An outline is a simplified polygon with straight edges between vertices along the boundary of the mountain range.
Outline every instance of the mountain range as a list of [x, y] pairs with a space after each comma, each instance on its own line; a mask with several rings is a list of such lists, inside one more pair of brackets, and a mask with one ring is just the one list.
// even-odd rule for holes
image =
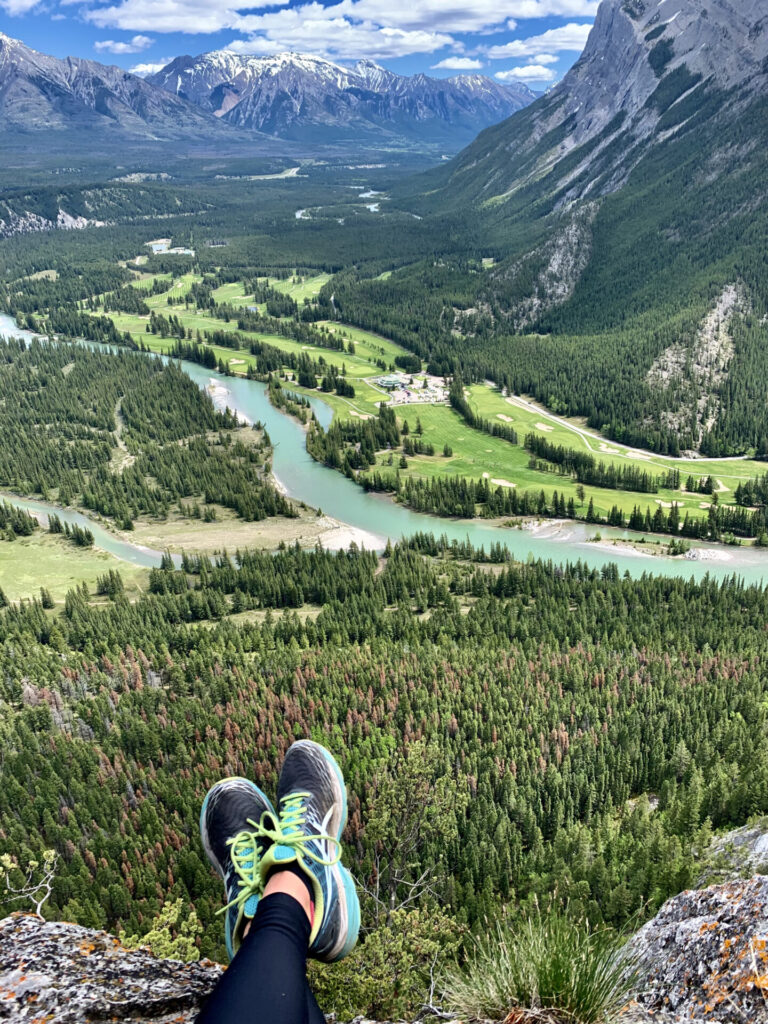
[[402, 139], [451, 145], [469, 142], [483, 128], [502, 120], [531, 103], [537, 95], [524, 84], [502, 85], [483, 75], [464, 75], [439, 80], [422, 74], [409, 77], [397, 75], [372, 61], [359, 61], [352, 69], [308, 54], [286, 53], [268, 57], [241, 56], [230, 51], [216, 51], [196, 57], [178, 57], [148, 81], [231, 124], [298, 141], [361, 140], [396, 143]]
[[0, 118], [7, 141], [7, 134], [76, 131], [99, 132], [105, 140], [130, 137], [143, 140], [178, 139], [225, 133], [226, 129], [188, 102], [161, 90], [139, 78], [116, 67], [71, 57], [61, 60], [36, 52], [19, 41], [0, 33]]
[[257, 59], [222, 50], [197, 57], [179, 57], [152, 78], [144, 79], [113, 66], [76, 58], [57, 59], [37, 52], [0, 32], [0, 117], [6, 134], [76, 131], [101, 132], [105, 140], [127, 138], [137, 142], [172, 140], [233, 142], [261, 140], [267, 148], [275, 149], [268, 137], [314, 145], [361, 144], [373, 147], [438, 146], [455, 150], [475, 137], [478, 131], [509, 116], [535, 99], [535, 94], [524, 85], [505, 86], [478, 75], [439, 80], [420, 75], [404, 78], [368, 61], [349, 69], [320, 58], [295, 53]]

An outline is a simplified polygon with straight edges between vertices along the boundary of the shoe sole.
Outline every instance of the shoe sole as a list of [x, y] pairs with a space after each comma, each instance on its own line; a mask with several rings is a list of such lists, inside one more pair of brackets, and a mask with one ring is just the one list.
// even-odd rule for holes
[[[341, 922], [340, 933], [341, 948], [333, 947], [328, 956], [328, 962], [336, 962], [346, 957], [350, 953], [357, 943], [360, 925], [360, 913], [359, 900], [355, 884], [350, 872], [338, 862], [332, 869], [337, 889]], [[335, 838], [340, 841], [348, 820], [348, 807], [346, 787], [341, 769], [332, 754], [326, 748], [321, 747], [326, 760], [332, 769], [338, 788], [337, 795], [343, 807], [342, 819]]]

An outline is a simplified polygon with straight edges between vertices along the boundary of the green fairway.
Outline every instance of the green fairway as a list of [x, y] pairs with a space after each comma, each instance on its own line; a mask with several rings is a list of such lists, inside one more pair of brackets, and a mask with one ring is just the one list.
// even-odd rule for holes
[[270, 279], [270, 285], [276, 290], [289, 295], [301, 306], [305, 298], [312, 300], [316, 299], [322, 288], [330, 279], [330, 275], [326, 273], [321, 273], [307, 277], [295, 276], [286, 280]]
[[[457, 476], [498, 481], [498, 486], [515, 486], [523, 490], [543, 490], [549, 498], [554, 490], [575, 501], [579, 511], [593, 498], [596, 512], [605, 516], [617, 505], [627, 517], [635, 506], [655, 512], [659, 507], [668, 508], [675, 502], [692, 517], [706, 516], [711, 496], [664, 489], [653, 495], [585, 486], [583, 503], [573, 478], [529, 468], [530, 454], [522, 447], [526, 434], [535, 432], [555, 444], [591, 453], [598, 461], [617, 466], [635, 465], [659, 475], [674, 467], [680, 471], [682, 488], [690, 474], [698, 481], [711, 475], [715, 479], [720, 503], [732, 503], [732, 492], [739, 483], [764, 472], [764, 464], [741, 459], [719, 460], [667, 459], [606, 440], [577, 421], [562, 420], [523, 397], [507, 397], [491, 384], [474, 384], [467, 391], [469, 402], [480, 417], [514, 427], [519, 437], [518, 446], [471, 428], [448, 405], [398, 405], [399, 420], [407, 419], [413, 431], [420, 417], [426, 442], [433, 444], [437, 455], [409, 457], [405, 474], [424, 477]], [[391, 341], [366, 330], [321, 320], [316, 327], [338, 334], [346, 344], [343, 352], [278, 336], [243, 331], [248, 340], [260, 340], [294, 356], [306, 352], [314, 361], [338, 367], [355, 387], [354, 399], [314, 392], [332, 408], [335, 416], [342, 419], [377, 415], [380, 401], [389, 399], [372, 381], [383, 373], [381, 362], [389, 368], [404, 350]], [[159, 313], [176, 316], [188, 331], [201, 332], [235, 328], [218, 318], [167, 302], [169, 296], [183, 296], [199, 277], [189, 273], [173, 281], [166, 293], [148, 297], [147, 304]], [[148, 318], [113, 313], [116, 325], [157, 352], [169, 352], [175, 342], [146, 333]], [[272, 286], [300, 300], [316, 297], [329, 275], [319, 274], [305, 278], [269, 279]], [[234, 373], [243, 373], [256, 361], [249, 351], [211, 346], [216, 355]], [[217, 302], [238, 305], [252, 304], [241, 281], [220, 286], [213, 294]], [[379, 456], [379, 466], [389, 469], [389, 454]], [[304, 394], [313, 394], [291, 382], [287, 385]], [[441, 452], [447, 443], [453, 452], [447, 459]]]
[[[307, 344], [278, 335], [249, 331], [241, 332], [245, 339], [264, 342], [294, 356], [306, 353], [316, 362], [337, 367], [354, 385], [356, 393], [355, 399], [344, 399], [334, 395], [324, 396], [338, 416], [376, 415], [379, 401], [386, 400], [386, 396], [381, 390], [366, 383], [366, 379], [375, 378], [383, 373], [381, 362], [389, 369], [404, 350], [393, 342], [369, 332], [327, 321], [319, 321], [317, 328], [337, 334], [345, 341], [345, 350], [352, 341], [354, 352], [329, 349], [321, 345]], [[177, 299], [188, 293], [193, 283], [201, 281], [202, 277], [190, 273], [173, 280], [168, 279], [169, 289], [161, 294], [147, 296], [146, 302], [150, 309], [167, 317], [174, 316], [195, 336], [199, 333], [237, 329], [235, 325], [199, 311], [168, 303], [169, 298]], [[134, 340], [159, 353], [169, 353], [175, 344], [174, 339], [148, 333], [149, 317], [112, 312], [111, 317], [120, 331], [130, 333]], [[295, 278], [284, 281], [270, 278], [270, 284], [277, 289], [291, 294], [299, 301], [316, 296], [329, 277], [326, 273], [304, 278]], [[246, 294], [244, 282], [232, 282], [218, 288], [212, 293], [217, 303], [240, 306], [253, 305], [253, 297]], [[217, 357], [235, 373], [241, 373], [256, 362], [249, 350], [236, 350], [211, 346]]]
[[[606, 516], [615, 505], [628, 517], [635, 506], [654, 513], [659, 506], [666, 508], [677, 502], [683, 517], [687, 511], [692, 518], [705, 516], [711, 499], [708, 495], [661, 489], [655, 495], [587, 486], [582, 507], [578, 494], [578, 485], [571, 477], [529, 468], [529, 454], [522, 446], [525, 433], [535, 429], [535, 422], [544, 422], [539, 415], [530, 424], [523, 415], [515, 420], [521, 444], [515, 445], [469, 427], [455, 411], [447, 406], [415, 406], [398, 407], [398, 419], [407, 419], [412, 437], [419, 419], [423, 430], [423, 440], [435, 447], [435, 456], [409, 456], [407, 470], [400, 470], [401, 476], [410, 475], [427, 478], [460, 476], [475, 479], [485, 478], [501, 487], [513, 484], [520, 490], [543, 490], [549, 499], [555, 489], [567, 499], [573, 497], [578, 512], [593, 499], [596, 512]], [[760, 471], [757, 464], [736, 462], [745, 476], [754, 475]], [[380, 455], [377, 461], [383, 471], [388, 471], [388, 455]], [[728, 492], [722, 491], [718, 496], [721, 503], [733, 502]], [[573, 447], [576, 436], [566, 434], [562, 441]], [[454, 453], [446, 458], [442, 453], [446, 443]], [[490, 390], [481, 386], [472, 389], [473, 403], [477, 392]], [[692, 467], [690, 461], [680, 460], [682, 470]], [[718, 478], [726, 487], [729, 477], [718, 474]], [[670, 466], [661, 464], [653, 469], [661, 472]], [[393, 461], [393, 472], [397, 465], [397, 456]]]
[[712, 460], [702, 459], [673, 459], [657, 456], [649, 452], [641, 452], [601, 437], [579, 422], [562, 420], [524, 399], [505, 398], [498, 389], [484, 385], [475, 385], [470, 389], [470, 402], [478, 414], [488, 419], [508, 423], [518, 432], [522, 444], [527, 433], [534, 432], [546, 437], [549, 442], [582, 451], [587, 451], [599, 461], [615, 465], [625, 465], [629, 462], [661, 474], [671, 468], [679, 469], [684, 482], [687, 475], [693, 475], [696, 480], [712, 475], [731, 490], [741, 481], [752, 478], [765, 471], [764, 465], [753, 460], [737, 459]]

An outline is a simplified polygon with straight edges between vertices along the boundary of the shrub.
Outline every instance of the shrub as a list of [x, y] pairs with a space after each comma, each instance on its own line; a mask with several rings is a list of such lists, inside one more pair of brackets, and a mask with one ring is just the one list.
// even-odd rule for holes
[[636, 978], [636, 966], [625, 953], [623, 936], [603, 926], [595, 927], [560, 910], [542, 911], [537, 908], [531, 916], [512, 925], [502, 924], [489, 936], [478, 940], [474, 951], [465, 964], [446, 973], [443, 983], [446, 1004], [468, 1019], [512, 1020], [521, 1024], [608, 1024], [629, 1000]]
[[200, 960], [200, 954], [197, 944], [203, 930], [194, 909], [185, 918], [183, 900], [179, 898], [172, 902], [165, 903], [152, 924], [150, 930], [142, 936], [135, 935], [129, 936], [123, 930], [119, 934], [120, 943], [127, 949], [149, 948], [157, 957], [189, 962]]
[[318, 1001], [327, 1012], [334, 1011], [341, 1020], [347, 1020], [361, 1012], [378, 1020], [415, 1019], [430, 997], [432, 977], [436, 966], [454, 958], [461, 943], [465, 929], [446, 914], [434, 909], [430, 910], [394, 911], [388, 923], [369, 933], [348, 958], [335, 965], [310, 965], [310, 981]]

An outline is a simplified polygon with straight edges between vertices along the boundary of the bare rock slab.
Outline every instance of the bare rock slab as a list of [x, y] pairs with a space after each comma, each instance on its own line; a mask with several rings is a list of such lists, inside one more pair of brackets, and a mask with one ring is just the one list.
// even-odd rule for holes
[[208, 961], [190, 964], [156, 958], [148, 951], [126, 951], [112, 935], [69, 924], [46, 922], [29, 915], [15, 915], [0, 922], [0, 1021], [44, 1021], [48, 1024], [93, 1024], [116, 1020], [128, 1024], [185, 1024], [192, 1021], [222, 972], [222, 968]]

